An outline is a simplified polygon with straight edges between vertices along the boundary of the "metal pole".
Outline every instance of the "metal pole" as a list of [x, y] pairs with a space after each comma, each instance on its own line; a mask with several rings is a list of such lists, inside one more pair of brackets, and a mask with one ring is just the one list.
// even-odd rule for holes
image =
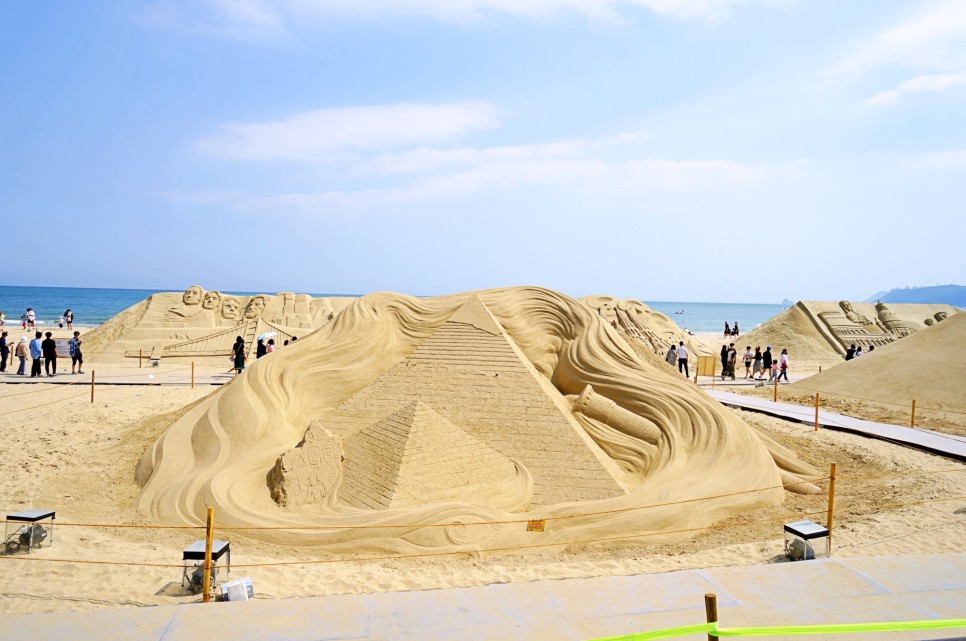
[[829, 555], [831, 555], [831, 547], [833, 523], [834, 509], [835, 482], [836, 480], [836, 463], [830, 463], [829, 482], [829, 492], [827, 518], [826, 528], [829, 530]]
[[912, 407], [911, 418], [910, 427], [914, 428], [915, 426], [916, 401], [914, 398], [912, 401]]
[[209, 507], [207, 513], [206, 536], [205, 561], [203, 579], [203, 602], [210, 602], [210, 584], [211, 562], [213, 542], [213, 530], [214, 508]]
[[814, 431], [818, 431], [819, 427], [819, 409], [820, 397], [819, 393], [816, 393], [815, 398], [815, 414]]
[[[716, 599], [716, 595], [713, 593], [707, 593], [704, 597], [705, 601], [706, 617], [706, 621], [709, 623], [715, 623], [718, 621], [718, 617]], [[716, 641], [718, 636], [709, 632], [707, 636], [708, 641]]]

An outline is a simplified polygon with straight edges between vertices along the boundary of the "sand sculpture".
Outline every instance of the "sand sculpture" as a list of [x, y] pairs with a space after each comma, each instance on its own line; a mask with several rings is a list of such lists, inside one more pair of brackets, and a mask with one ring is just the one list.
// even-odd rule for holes
[[966, 342], [966, 314], [952, 314], [945, 320], [858, 358], [791, 385], [809, 393], [819, 392], [829, 398], [865, 399], [863, 403], [874, 404], [878, 399], [887, 410], [906, 412], [914, 398], [918, 402], [918, 413], [936, 415], [961, 423], [966, 413], [966, 397], [963, 393], [963, 382], [966, 378], [966, 361], [958, 356]]
[[593, 295], [578, 299], [583, 303], [595, 311], [613, 327], [632, 341], [632, 345], [639, 344], [651, 350], [654, 354], [663, 355], [671, 344], [677, 345], [682, 340], [695, 355], [711, 354], [711, 350], [705, 345], [688, 334], [665, 314], [652, 310], [645, 304], [639, 301], [630, 299], [620, 299], [606, 295]]
[[[379, 292], [354, 301], [324, 327], [252, 366], [173, 424], [143, 457], [136, 475], [143, 488], [135, 506], [144, 517], [161, 522], [201, 523], [208, 505], [216, 507], [221, 525], [290, 528], [251, 530], [250, 535], [292, 545], [323, 546], [330, 551], [460, 549], [577, 542], [616, 536], [632, 537], [705, 525], [742, 511], [782, 502], [782, 480], [803, 492], [818, 491], [808, 482], [820, 473], [797, 460], [792, 452], [768, 440], [681, 377], [643, 362], [605, 319], [584, 304], [551, 291], [534, 288], [513, 288], [425, 299]], [[550, 519], [540, 535], [525, 530], [526, 520]], [[659, 542], [684, 536], [669, 534], [644, 539]], [[695, 504], [677, 502], [711, 496], [720, 497]]]
[[223, 358], [228, 355], [237, 335], [244, 338], [249, 349], [255, 344], [255, 337], [265, 333], [273, 333], [277, 344], [294, 335], [301, 337], [328, 323], [352, 298], [314, 298], [308, 295], [285, 292], [274, 295], [263, 294], [248, 296], [225, 295], [217, 291], [207, 291], [199, 285], [191, 285], [182, 294], [164, 293], [155, 294], [91, 332], [84, 338], [89, 350], [103, 360], [144, 357], [149, 358], [189, 358], [196, 360]]
[[850, 345], [861, 346], [865, 352], [872, 346], [879, 348], [909, 336], [931, 325], [936, 319], [957, 313], [956, 309], [948, 305], [934, 304], [916, 304], [854, 303], [844, 300], [837, 303], [810, 301], [799, 302], [781, 314], [742, 337], [742, 344], [788, 347], [796, 363], [802, 364], [831, 366], [843, 362], [845, 354]]

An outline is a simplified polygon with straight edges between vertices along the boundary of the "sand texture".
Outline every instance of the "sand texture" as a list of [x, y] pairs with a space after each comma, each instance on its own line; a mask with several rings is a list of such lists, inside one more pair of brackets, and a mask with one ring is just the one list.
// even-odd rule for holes
[[846, 351], [852, 343], [867, 352], [871, 345], [878, 349], [941, 322], [939, 319], [963, 313], [955, 307], [942, 304], [882, 304], [818, 301], [801, 301], [736, 340], [741, 350], [747, 345], [764, 347], [771, 345], [776, 355], [786, 348], [797, 370], [818, 371], [844, 362]]
[[[173, 424], [141, 460], [137, 477], [145, 484], [135, 506], [147, 521], [197, 523], [212, 505], [230, 525], [328, 529], [252, 531], [252, 536], [291, 545], [324, 546], [331, 551], [444, 550], [517, 545], [529, 539], [522, 520], [564, 517], [544, 534], [544, 542], [564, 544], [590, 536], [692, 527], [783, 501], [782, 470], [808, 478], [819, 473], [768, 442], [678, 374], [644, 363], [601, 315], [578, 301], [538, 288], [514, 288], [428, 299], [381, 293], [355, 300], [323, 328], [248, 368], [245, 373]], [[630, 507], [735, 493], [725, 498], [705, 502], [700, 512], [680, 504], [648, 511], [646, 519]], [[502, 523], [472, 527], [436, 525], [476, 521]]]

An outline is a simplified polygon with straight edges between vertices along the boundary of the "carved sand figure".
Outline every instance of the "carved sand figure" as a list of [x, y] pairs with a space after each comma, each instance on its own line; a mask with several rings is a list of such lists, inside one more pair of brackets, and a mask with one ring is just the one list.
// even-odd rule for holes
[[218, 310], [222, 305], [222, 296], [220, 292], [216, 291], [209, 291], [204, 294], [202, 303], [202, 307], [207, 310]]
[[241, 316], [241, 307], [239, 301], [233, 297], [227, 297], [223, 299], [221, 309], [221, 314], [224, 319], [235, 321], [240, 320]]
[[205, 290], [201, 287], [197, 285], [193, 285], [186, 289], [183, 295], [181, 305], [173, 307], [168, 310], [168, 314], [172, 316], [187, 318], [195, 315], [202, 311], [201, 303], [205, 295]]
[[879, 302], [875, 305], [878, 313], [878, 318], [887, 331], [898, 338], [913, 334], [915, 330], [897, 316], [895, 312], [888, 308], [886, 304]]
[[[784, 448], [763, 437], [688, 382], [643, 361], [599, 314], [567, 296], [539, 288], [511, 288], [435, 298], [378, 293], [354, 301], [322, 329], [303, 337], [298, 350], [281, 350], [252, 364], [244, 376], [204, 400], [173, 425], [142, 458], [136, 477], [144, 486], [135, 506], [143, 517], [156, 521], [196, 523], [212, 505], [226, 526], [286, 526], [293, 529], [252, 530], [250, 535], [291, 545], [324, 546], [331, 551], [461, 549], [532, 543], [519, 520], [560, 517], [542, 534], [541, 542], [564, 545], [619, 531], [623, 535], [699, 527], [740, 512], [782, 502], [782, 481], [805, 493], [818, 490], [804, 481], [820, 474]], [[673, 540], [684, 535], [672, 534], [643, 538], [651, 543]], [[674, 503], [711, 496], [700, 505]]]
[[939, 312], [938, 312], [934, 315], [934, 319], [938, 322], [945, 320], [948, 316], [947, 312], [941, 311]]
[[267, 303], [267, 298], [262, 295], [256, 295], [250, 300], [247, 305], [244, 312], [244, 318], [249, 319], [255, 319], [260, 317], [264, 311]]
[[852, 303], [846, 300], [839, 301], [839, 307], [843, 310], [847, 319], [854, 323], [862, 325], [872, 325], [873, 323], [866, 317], [854, 311]]

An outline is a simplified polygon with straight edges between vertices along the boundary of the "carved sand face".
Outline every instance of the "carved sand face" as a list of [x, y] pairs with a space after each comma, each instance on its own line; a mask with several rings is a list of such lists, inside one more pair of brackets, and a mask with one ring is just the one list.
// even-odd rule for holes
[[223, 299], [222, 306], [222, 315], [225, 319], [236, 320], [240, 318], [240, 305], [237, 299], [231, 297]]
[[246, 307], [244, 315], [246, 319], [253, 319], [259, 317], [265, 309], [266, 304], [266, 300], [264, 296], [254, 296]]
[[947, 317], [947, 313], [943, 311], [939, 312], [937, 312], [934, 316], [935, 320], [938, 321], [942, 321], [946, 319]]
[[204, 295], [204, 291], [200, 286], [194, 285], [185, 290], [183, 297], [183, 303], [186, 305], [196, 305], [202, 302], [202, 299]]
[[202, 307], [209, 310], [216, 309], [221, 305], [221, 293], [214, 291], [210, 291], [205, 293], [202, 304]]
[[843, 300], [838, 303], [841, 309], [847, 313], [853, 313], [852, 304], [848, 300]]

